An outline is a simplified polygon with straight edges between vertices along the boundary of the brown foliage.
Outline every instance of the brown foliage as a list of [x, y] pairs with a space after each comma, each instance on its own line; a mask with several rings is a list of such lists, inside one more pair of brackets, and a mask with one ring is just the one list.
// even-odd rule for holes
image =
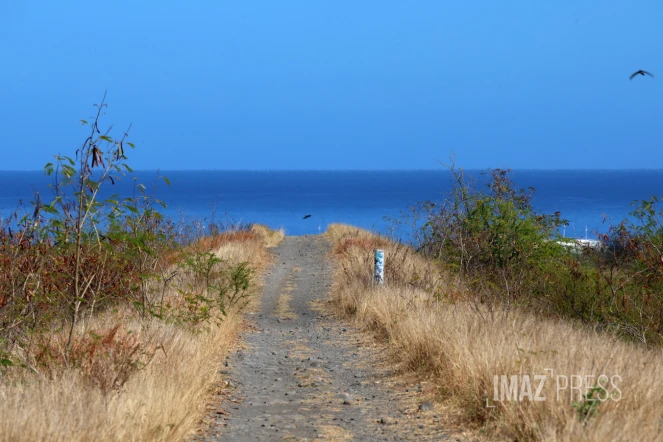
[[[76, 337], [68, 360], [69, 366], [78, 370], [91, 385], [97, 387], [105, 394], [119, 390], [135, 372], [147, 366], [152, 359], [156, 351], [163, 347], [142, 340], [138, 334], [127, 330], [125, 326], [118, 324], [108, 328], [91, 330], [87, 334]], [[65, 368], [62, 363], [62, 356], [63, 348], [60, 341], [49, 335], [40, 335], [35, 356], [36, 369], [41, 373], [51, 379]]]
[[[76, 262], [73, 248], [49, 246], [43, 243], [18, 243], [8, 241], [0, 244], [0, 335], [10, 344], [20, 337], [24, 332], [45, 330], [51, 326], [54, 320], [65, 317], [71, 306], [69, 302], [73, 292], [73, 278]], [[81, 273], [89, 283], [83, 297], [84, 302], [93, 310], [103, 308], [111, 303], [125, 300], [132, 301], [137, 298], [140, 285], [138, 262], [123, 253], [120, 245], [107, 244], [102, 247], [94, 246], [81, 247]]]

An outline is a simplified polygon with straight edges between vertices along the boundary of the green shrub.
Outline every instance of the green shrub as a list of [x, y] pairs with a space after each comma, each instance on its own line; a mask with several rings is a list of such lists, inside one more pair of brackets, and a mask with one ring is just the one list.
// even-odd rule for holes
[[532, 190], [515, 189], [508, 170], [489, 170], [489, 183], [483, 188], [473, 187], [462, 171], [451, 166], [454, 185], [450, 195], [442, 205], [427, 202], [423, 204], [425, 222], [416, 235], [419, 239], [418, 250], [436, 259], [443, 267], [460, 276], [468, 289], [470, 301], [486, 306], [491, 313], [497, 307], [506, 312], [515, 306], [530, 309], [541, 314], [575, 319], [599, 330], [616, 333], [625, 338], [650, 345], [663, 345], [663, 212], [657, 210], [658, 198], [634, 202], [635, 208], [630, 218], [611, 228], [609, 233], [601, 236], [601, 247], [582, 247], [572, 240], [559, 237], [558, 228], [565, 223], [560, 213], [544, 214], [536, 212], [531, 205]]
[[546, 281], [540, 278], [541, 273], [547, 271], [555, 260], [568, 254], [564, 246], [553, 240], [555, 230], [564, 222], [558, 215], [545, 215], [535, 212], [530, 203], [533, 188], [527, 192], [515, 189], [510, 178], [510, 171], [498, 169], [490, 172], [490, 181], [483, 190], [471, 186], [461, 170], [452, 168], [455, 184], [451, 194], [445, 203], [439, 206], [429, 205], [428, 221], [422, 227], [422, 243], [418, 248], [423, 252], [436, 258], [446, 267], [462, 276], [479, 302], [492, 308], [496, 304], [510, 306], [514, 303], [530, 305], [532, 294], [541, 292]]

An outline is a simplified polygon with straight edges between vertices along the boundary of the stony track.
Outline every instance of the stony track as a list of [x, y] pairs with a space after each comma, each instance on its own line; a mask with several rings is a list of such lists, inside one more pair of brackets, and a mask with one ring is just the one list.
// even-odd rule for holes
[[225, 379], [230, 379], [211, 415], [213, 418], [209, 430], [195, 439], [208, 441], [355, 440], [363, 441], [426, 440], [461, 440], [446, 431], [433, 405], [425, 400], [425, 386], [399, 381], [394, 375], [384, 348], [350, 325], [339, 320], [329, 311], [327, 298], [331, 283], [329, 264], [327, 260], [328, 245], [321, 236], [287, 237], [275, 250], [275, 265], [266, 276], [265, 291], [258, 311], [250, 315], [253, 325], [242, 336], [243, 347], [229, 357], [223, 372]]

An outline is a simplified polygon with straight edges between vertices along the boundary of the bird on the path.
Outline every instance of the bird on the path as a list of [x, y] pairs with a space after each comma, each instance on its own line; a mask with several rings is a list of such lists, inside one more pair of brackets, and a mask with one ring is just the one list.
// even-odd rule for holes
[[303, 219], [306, 219], [311, 217], [313, 215], [308, 214], [304, 216]]
[[653, 78], [654, 76], [650, 72], [642, 70], [639, 70], [631, 75], [629, 79], [631, 80], [638, 75], [644, 76], [647, 75], [651, 76]]

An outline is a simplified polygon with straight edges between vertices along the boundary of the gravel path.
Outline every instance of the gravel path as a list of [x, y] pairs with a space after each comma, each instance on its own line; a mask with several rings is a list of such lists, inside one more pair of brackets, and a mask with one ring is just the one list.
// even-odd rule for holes
[[273, 269], [266, 277], [265, 292], [260, 309], [254, 315], [254, 327], [242, 336], [245, 346], [229, 358], [223, 372], [230, 386], [223, 391], [211, 426], [206, 434], [195, 439], [208, 441], [355, 440], [367, 441], [384, 440], [461, 440], [445, 431], [432, 404], [423, 400], [422, 385], [409, 385], [395, 381], [383, 348], [349, 325], [335, 319], [327, 307], [327, 297], [331, 282], [327, 257], [328, 245], [321, 236], [287, 237], [274, 251], [276, 259]]

